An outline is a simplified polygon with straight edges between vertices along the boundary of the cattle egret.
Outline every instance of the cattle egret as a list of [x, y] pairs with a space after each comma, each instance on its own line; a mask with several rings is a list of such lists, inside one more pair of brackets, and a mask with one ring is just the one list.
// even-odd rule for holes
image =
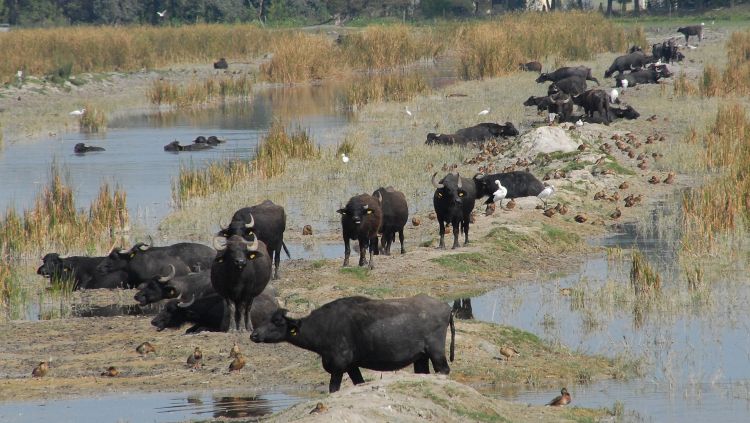
[[162, 12], [157, 11], [156, 13], [160, 18], [164, 18], [167, 12], [166, 8], [165, 10], [161, 11]]
[[555, 190], [555, 189], [552, 185], [546, 184], [545, 188], [536, 196], [544, 202], [544, 206], [546, 209], [547, 205], [546, 201], [554, 194]]
[[498, 188], [493, 194], [493, 202], [496, 203], [500, 201], [500, 202], [506, 197], [507, 193], [507, 189], [502, 185], [500, 180], [495, 180], [496, 185], [497, 184]]
[[20, 79], [18, 80], [23, 79], [23, 72], [22, 70], [18, 70], [17, 73], [17, 78]]
[[81, 108], [83, 109], [71, 111], [69, 114], [69, 115], [74, 116], [80, 116], [84, 114], [85, 114], [86, 109], [85, 108]]
[[629, 83], [630, 82], [626, 79], [622, 79], [621, 82], [623, 92], [628, 87]]
[[343, 163], [348, 163], [350, 159], [349, 158], [344, 152], [343, 154], [342, 152], [341, 157]]
[[412, 112], [408, 109], [408, 107], [405, 108], [405, 113], [410, 116], [412, 116]]
[[481, 111], [477, 114], [480, 115], [486, 115], [490, 113], [489, 109], [485, 109]]
[[548, 113], [548, 118], [549, 124], [552, 124], [557, 116], [557, 114], [555, 113]]
[[584, 122], [580, 118], [575, 122], [575, 126], [578, 127], [582, 127], [584, 124]]

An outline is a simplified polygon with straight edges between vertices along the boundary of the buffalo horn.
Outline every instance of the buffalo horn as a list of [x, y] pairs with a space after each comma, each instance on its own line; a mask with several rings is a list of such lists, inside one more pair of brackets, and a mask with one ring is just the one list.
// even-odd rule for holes
[[213, 242], [213, 247], [218, 251], [222, 251], [226, 249], [225, 238], [217, 236], [218, 237], [214, 237]]
[[174, 265], [170, 264], [169, 265], [170, 269], [171, 269], [169, 274], [165, 276], [158, 277], [158, 281], [162, 283], [165, 283], [172, 279], [175, 276], [176, 272]]
[[462, 188], [462, 183], [461, 178], [459, 173], [456, 174], [457, 178], [457, 188], [460, 189]]
[[250, 229], [252, 229], [254, 226], [254, 219], [251, 213], [250, 215], [250, 222], [245, 224], [245, 228]]
[[114, 241], [110, 248], [108, 250], [107, 255], [111, 254], [114, 250], [115, 252], [115, 247], [117, 243], [117, 241]]
[[436, 179], [437, 172], [436, 171], [433, 175], [431, 180], [434, 187], [438, 189], [440, 189], [444, 187], [444, 185], [437, 182]]
[[252, 243], [245, 242], [246, 248], [249, 252], [250, 251], [254, 252], [258, 250], [258, 241], [257, 236], [253, 236], [254, 239]]
[[479, 173], [475, 174], [475, 175], [473, 179], [479, 180], [480, 179], [484, 178], [485, 175], [482, 173]]
[[177, 306], [181, 308], [186, 308], [192, 306], [195, 301], [195, 294], [193, 294], [192, 298], [189, 302], [185, 303], [183, 302], [179, 302], [178, 301]]

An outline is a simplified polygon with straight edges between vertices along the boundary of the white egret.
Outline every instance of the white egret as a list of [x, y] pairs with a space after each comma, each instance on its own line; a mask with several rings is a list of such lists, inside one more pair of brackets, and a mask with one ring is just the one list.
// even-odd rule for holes
[[555, 190], [555, 189], [552, 185], [546, 184], [545, 183], [545, 188], [536, 196], [544, 202], [544, 206], [546, 209], [547, 205], [547, 200], [554, 194]]
[[496, 185], [497, 183], [498, 188], [493, 194], [492, 201], [495, 203], [500, 202], [505, 198], [507, 194], [507, 190], [502, 184], [500, 180], [495, 180]]
[[87, 109], [83, 108], [79, 110], [70, 111], [69, 115], [74, 116], [80, 116], [84, 114], [85, 114], [86, 110]]
[[157, 11], [156, 13], [160, 18], [164, 18], [167, 12], [166, 8], [165, 10], [161, 11], [162, 12]]
[[345, 153], [342, 153], [341, 155], [341, 159], [343, 163], [348, 163], [350, 159], [349, 158]]
[[619, 91], [615, 88], [611, 90], [610, 95], [610, 102], [614, 104], [614, 103], [618, 103]]
[[481, 111], [477, 114], [480, 115], [485, 115], [489, 114], [490, 110], [489, 109], [485, 109]]
[[413, 116], [411, 111], [408, 109], [408, 105], [406, 108], [405, 106], [405, 113], [409, 116]]
[[575, 126], [578, 127], [582, 127], [584, 124], [584, 122], [580, 118], [575, 122]]

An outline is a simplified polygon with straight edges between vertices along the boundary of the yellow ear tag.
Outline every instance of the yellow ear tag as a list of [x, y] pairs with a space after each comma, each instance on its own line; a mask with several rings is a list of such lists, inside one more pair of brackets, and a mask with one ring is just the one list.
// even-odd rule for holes
[[367, 214], [371, 214], [374, 212], [372, 210], [368, 210], [367, 213]]
[[256, 254], [254, 253], [249, 254], [249, 259], [254, 259], [256, 256]]
[[130, 258], [132, 258], [136, 255], [135, 254], [133, 251], [130, 255]]
[[297, 334], [297, 330], [296, 328], [292, 328], [290, 329], [290, 333], [292, 336], [296, 336]]
[[443, 194], [442, 193], [438, 193], [438, 197], [441, 198], [443, 197]]

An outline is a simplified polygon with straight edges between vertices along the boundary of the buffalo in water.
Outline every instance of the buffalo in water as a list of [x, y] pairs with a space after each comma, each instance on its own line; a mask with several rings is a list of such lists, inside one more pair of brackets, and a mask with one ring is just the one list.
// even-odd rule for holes
[[164, 146], [164, 151], [170, 152], [193, 151], [200, 151], [209, 149], [213, 146], [206, 143], [195, 143], [187, 145], [180, 145], [179, 141], [175, 140]]
[[107, 288], [107, 289], [120, 288], [131, 288], [127, 272], [120, 270], [115, 270], [111, 272], [100, 272], [97, 267], [107, 257], [91, 257], [79, 256], [61, 257], [56, 253], [49, 253], [44, 256], [43, 263], [37, 270], [37, 274], [49, 279], [53, 283], [60, 283], [73, 282], [73, 290]]
[[106, 150], [102, 147], [92, 146], [88, 146], [83, 143], [77, 143], [74, 147], [74, 153], [77, 154], [84, 154], [90, 152], [97, 152], [104, 151]]

